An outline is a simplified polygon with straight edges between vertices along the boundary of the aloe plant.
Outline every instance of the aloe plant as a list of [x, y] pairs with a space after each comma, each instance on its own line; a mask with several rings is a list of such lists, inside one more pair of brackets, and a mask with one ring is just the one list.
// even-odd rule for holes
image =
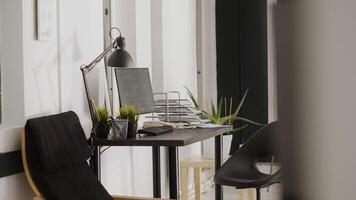
[[[223, 102], [226, 102], [224, 103], [225, 111], [225, 115], [227, 114], [228, 103], [225, 97], [220, 98], [220, 99], [217, 105], [215, 105], [212, 100], [211, 103], [211, 112], [203, 111], [205, 110], [202, 111], [204, 116], [210, 120], [212, 124], [227, 125], [231, 125], [236, 121], [242, 121], [247, 123], [249, 123], [241, 127], [239, 127], [233, 130], [234, 131], [239, 131], [247, 127], [251, 124], [259, 126], [264, 126], [264, 124], [259, 123], [255, 121], [239, 116], [239, 113], [244, 103], [246, 98], [249, 91], [249, 88], [247, 88], [236, 109], [233, 113], [232, 110], [232, 99], [230, 99], [229, 106], [229, 113], [227, 116], [222, 116]], [[186, 87], [185, 87], [188, 95], [196, 108], [199, 109], [200, 107], [196, 99], [190, 90]]]
[[195, 107], [195, 108], [199, 109], [199, 105], [196, 99], [192, 93], [187, 86], [184, 86], [186, 89], [188, 95], [193, 103]]

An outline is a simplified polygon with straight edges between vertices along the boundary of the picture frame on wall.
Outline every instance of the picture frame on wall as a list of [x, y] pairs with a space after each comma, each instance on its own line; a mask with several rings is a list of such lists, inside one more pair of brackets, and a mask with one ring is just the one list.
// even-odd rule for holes
[[53, 6], [53, 0], [37, 0], [37, 39], [40, 41], [49, 41], [53, 38], [54, 32], [53, 27], [53, 23], [55, 16], [55, 14]]

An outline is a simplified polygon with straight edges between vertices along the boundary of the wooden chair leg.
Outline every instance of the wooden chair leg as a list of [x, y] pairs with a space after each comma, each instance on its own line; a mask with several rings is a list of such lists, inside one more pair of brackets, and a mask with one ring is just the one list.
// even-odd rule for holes
[[200, 200], [201, 198], [201, 186], [200, 182], [201, 178], [201, 168], [197, 167], [195, 168], [194, 169], [194, 174], [195, 190], [195, 200]]
[[181, 173], [180, 171], [181, 177], [181, 199], [184, 200], [188, 200], [188, 167], [181, 165]]
[[255, 189], [251, 188], [247, 190], [249, 191], [248, 192], [249, 200], [255, 200], [255, 193], [256, 195]]
[[245, 190], [244, 189], [240, 189], [238, 190], [239, 194], [239, 200], [244, 200]]

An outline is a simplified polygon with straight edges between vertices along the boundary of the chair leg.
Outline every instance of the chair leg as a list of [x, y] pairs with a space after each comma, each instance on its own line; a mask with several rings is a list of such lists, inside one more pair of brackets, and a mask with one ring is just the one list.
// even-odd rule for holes
[[201, 172], [199, 167], [195, 167], [197, 168], [194, 168], [194, 174], [195, 190], [195, 200], [200, 200], [201, 198], [201, 189], [200, 180]]
[[184, 166], [181, 165], [181, 196], [182, 200], [188, 200], [188, 167]]
[[250, 197], [247, 199], [251, 200], [255, 200], [255, 189], [253, 188], [249, 188], [251, 189], [247, 189], [248, 193], [248, 197]]
[[[276, 157], [272, 156], [271, 161], [269, 174], [272, 175], [273, 173], [273, 166], [275, 158]], [[268, 186], [267, 191], [268, 193], [270, 189], [270, 186]]]
[[238, 190], [239, 194], [239, 200], [244, 200], [245, 189], [244, 191], [244, 189], [240, 189]]
[[256, 200], [260, 200], [261, 197], [260, 188], [256, 188]]

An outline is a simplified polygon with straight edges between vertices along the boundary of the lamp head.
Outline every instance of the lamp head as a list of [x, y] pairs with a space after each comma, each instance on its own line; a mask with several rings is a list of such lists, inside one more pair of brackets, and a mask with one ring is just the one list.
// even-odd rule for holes
[[131, 56], [125, 49], [126, 45], [126, 41], [124, 37], [121, 37], [121, 33], [120, 36], [114, 39], [116, 43], [114, 47], [115, 49], [111, 54], [108, 59], [107, 65], [111, 67], [132, 67], [133, 65], [133, 60]]

